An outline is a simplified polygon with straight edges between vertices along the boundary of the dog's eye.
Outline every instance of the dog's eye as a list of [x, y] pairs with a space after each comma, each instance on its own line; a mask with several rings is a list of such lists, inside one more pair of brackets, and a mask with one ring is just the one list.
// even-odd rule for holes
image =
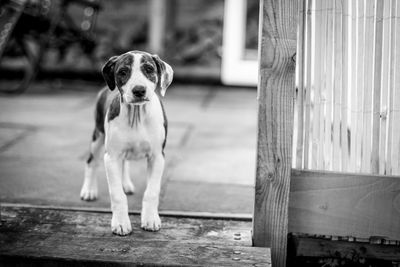
[[146, 73], [153, 73], [154, 71], [154, 67], [150, 65], [145, 65], [145, 69], [144, 67]]
[[128, 73], [129, 72], [125, 69], [122, 69], [118, 71], [118, 75], [122, 76], [126, 76]]

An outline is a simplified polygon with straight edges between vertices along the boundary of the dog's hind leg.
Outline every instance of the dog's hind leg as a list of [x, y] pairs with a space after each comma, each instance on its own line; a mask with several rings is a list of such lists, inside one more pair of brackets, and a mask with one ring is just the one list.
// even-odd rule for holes
[[130, 164], [131, 164], [128, 160], [124, 160], [123, 163], [123, 172], [122, 183], [125, 194], [133, 194], [135, 190], [134, 184], [132, 182], [130, 175]]
[[85, 173], [83, 185], [80, 194], [81, 200], [91, 201], [96, 199], [98, 194], [97, 181], [97, 171], [99, 163], [102, 162], [103, 156], [104, 138], [104, 134], [95, 130], [92, 141], [90, 147], [90, 153], [85, 165]]

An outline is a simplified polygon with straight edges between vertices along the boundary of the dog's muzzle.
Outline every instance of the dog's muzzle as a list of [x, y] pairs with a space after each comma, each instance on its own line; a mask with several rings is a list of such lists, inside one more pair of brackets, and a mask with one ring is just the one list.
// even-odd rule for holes
[[150, 100], [146, 97], [146, 88], [143, 86], [136, 86], [131, 90], [133, 98], [129, 102], [129, 103], [134, 104], [141, 104], [148, 101]]

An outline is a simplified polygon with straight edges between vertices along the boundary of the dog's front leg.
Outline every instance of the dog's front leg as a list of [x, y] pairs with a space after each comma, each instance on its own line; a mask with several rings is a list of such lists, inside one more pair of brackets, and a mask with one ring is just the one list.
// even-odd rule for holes
[[114, 157], [105, 152], [104, 160], [105, 162], [106, 172], [109, 189], [111, 203], [112, 217], [111, 225], [113, 234], [124, 235], [128, 235], [132, 230], [131, 224], [128, 213], [128, 207], [127, 198], [123, 190], [122, 182], [123, 168], [123, 160], [120, 158]]
[[161, 221], [158, 212], [159, 197], [161, 184], [161, 180], [164, 168], [164, 158], [161, 154], [148, 158], [148, 177], [147, 186], [144, 195], [142, 205], [141, 222], [141, 226], [144, 230], [153, 231], [158, 231], [161, 227]]

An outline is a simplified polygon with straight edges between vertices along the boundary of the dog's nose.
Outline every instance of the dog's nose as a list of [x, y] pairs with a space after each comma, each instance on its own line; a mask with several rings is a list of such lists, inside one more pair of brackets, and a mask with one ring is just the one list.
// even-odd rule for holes
[[132, 90], [132, 94], [137, 97], [142, 97], [144, 96], [146, 92], [146, 88], [143, 86], [135, 86]]

